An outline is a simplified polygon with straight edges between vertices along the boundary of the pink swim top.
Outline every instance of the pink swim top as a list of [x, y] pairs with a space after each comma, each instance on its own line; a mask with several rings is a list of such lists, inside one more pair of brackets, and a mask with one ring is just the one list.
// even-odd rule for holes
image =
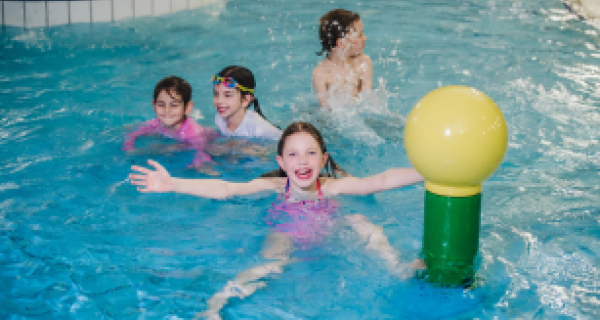
[[267, 223], [275, 228], [275, 231], [288, 235], [294, 242], [304, 248], [320, 243], [334, 224], [338, 212], [339, 204], [337, 201], [323, 198], [319, 181], [317, 179], [317, 184], [319, 199], [306, 201], [294, 202], [290, 202], [289, 185], [289, 179], [287, 180], [283, 201], [275, 202], [269, 212]]
[[121, 150], [128, 151], [133, 149], [135, 140], [140, 136], [154, 134], [160, 134], [166, 137], [175, 139], [175, 140], [186, 143], [192, 149], [198, 150], [193, 161], [192, 166], [198, 166], [206, 162], [210, 162], [211, 158], [204, 150], [206, 145], [217, 137], [218, 133], [210, 128], [204, 128], [199, 125], [191, 118], [187, 117], [176, 132], [162, 124], [158, 118], [145, 122], [136, 130], [127, 134]]

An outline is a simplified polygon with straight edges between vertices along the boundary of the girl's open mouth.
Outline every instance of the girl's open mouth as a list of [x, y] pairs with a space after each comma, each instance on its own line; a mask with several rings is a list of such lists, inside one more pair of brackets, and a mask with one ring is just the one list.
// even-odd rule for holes
[[299, 169], [295, 171], [295, 174], [298, 179], [305, 180], [309, 179], [313, 176], [312, 175], [313, 170], [309, 168], [304, 168], [306, 169]]

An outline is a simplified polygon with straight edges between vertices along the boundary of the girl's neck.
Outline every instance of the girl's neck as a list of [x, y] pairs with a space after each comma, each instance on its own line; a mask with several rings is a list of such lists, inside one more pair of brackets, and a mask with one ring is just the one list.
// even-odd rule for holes
[[337, 66], [339, 66], [345, 63], [347, 63], [347, 60], [345, 56], [336, 51], [333, 52], [327, 56], [327, 59], [333, 64]]
[[168, 126], [164, 124], [161, 122], [161, 125], [166, 128], [175, 131], [173, 132], [178, 132], [178, 131], [186, 120], [187, 120], [187, 117], [183, 117], [182, 120], [179, 121], [171, 126]]
[[345, 64], [351, 63], [358, 55], [349, 55], [343, 50], [345, 49], [335, 48], [327, 57], [327, 59], [333, 64], [337, 66], [341, 66]]
[[225, 119], [227, 127], [230, 132], [233, 132], [237, 130], [243, 121], [245, 117], [246, 112], [247, 112], [246, 108], [242, 108], [237, 112]]
[[288, 193], [291, 199], [298, 201], [313, 200], [318, 198], [321, 196], [320, 192], [319, 181], [317, 177], [317, 180], [311, 185], [308, 188], [304, 189], [291, 185], [292, 183], [290, 182]]

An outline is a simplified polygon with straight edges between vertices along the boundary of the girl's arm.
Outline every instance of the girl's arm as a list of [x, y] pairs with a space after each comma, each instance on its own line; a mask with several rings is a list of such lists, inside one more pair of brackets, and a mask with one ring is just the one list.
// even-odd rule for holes
[[152, 160], [148, 160], [148, 163], [154, 167], [157, 171], [138, 166], [132, 166], [132, 169], [142, 174], [129, 174], [130, 184], [140, 186], [136, 189], [141, 192], [173, 192], [193, 195], [206, 198], [221, 199], [237, 195], [247, 195], [264, 191], [273, 191], [277, 189], [278, 185], [278, 178], [268, 179], [256, 179], [246, 183], [232, 183], [221, 180], [205, 179], [183, 179], [171, 177], [164, 167]]
[[326, 77], [323, 70], [321, 64], [313, 70], [312, 77], [313, 84], [318, 100], [320, 107], [327, 107], [329, 103], [327, 103], [329, 95], [326, 84]]
[[371, 91], [372, 89], [373, 75], [372, 62], [371, 58], [367, 55], [363, 55], [364, 57], [361, 68], [363, 69], [363, 71], [361, 79], [361, 84], [359, 90], [359, 92], [364, 92]]
[[323, 186], [330, 192], [334, 194], [347, 194], [366, 195], [397, 188], [404, 186], [418, 183], [424, 181], [424, 178], [413, 168], [394, 168], [373, 176], [364, 178], [348, 177], [340, 179], [328, 179], [328, 186]]
[[155, 120], [150, 120], [142, 124], [134, 131], [129, 133], [125, 136], [125, 140], [122, 147], [122, 151], [129, 151], [133, 149], [135, 140], [140, 136], [145, 135], [151, 134], [156, 132], [156, 122], [159, 119], [153, 119]]

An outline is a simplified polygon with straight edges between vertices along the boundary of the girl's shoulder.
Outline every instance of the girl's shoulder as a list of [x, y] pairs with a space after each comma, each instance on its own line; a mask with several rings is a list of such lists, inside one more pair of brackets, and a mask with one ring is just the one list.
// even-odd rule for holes
[[320, 177], [321, 186], [323, 194], [328, 197], [335, 196], [346, 193], [348, 184], [356, 183], [355, 177], [351, 176], [347, 176], [345, 177]]
[[337, 186], [338, 186], [340, 179], [335, 177], [319, 177], [319, 181], [321, 185], [321, 189], [324, 197], [328, 197], [335, 196], [339, 194]]
[[273, 140], [278, 140], [283, 132], [253, 110], [247, 110], [246, 114], [241, 126], [245, 126], [248, 132], [251, 132], [250, 137], [257, 138]]
[[260, 189], [271, 190], [277, 193], [284, 193], [286, 188], [285, 189], [287, 178], [281, 177], [261, 177], [251, 181], [251, 183], [258, 185]]
[[204, 127], [200, 125], [194, 120], [192, 118], [188, 117], [182, 125], [178, 131], [179, 135], [183, 138], [207, 137], [214, 137], [212, 136], [217, 133], [212, 129], [208, 127]]

